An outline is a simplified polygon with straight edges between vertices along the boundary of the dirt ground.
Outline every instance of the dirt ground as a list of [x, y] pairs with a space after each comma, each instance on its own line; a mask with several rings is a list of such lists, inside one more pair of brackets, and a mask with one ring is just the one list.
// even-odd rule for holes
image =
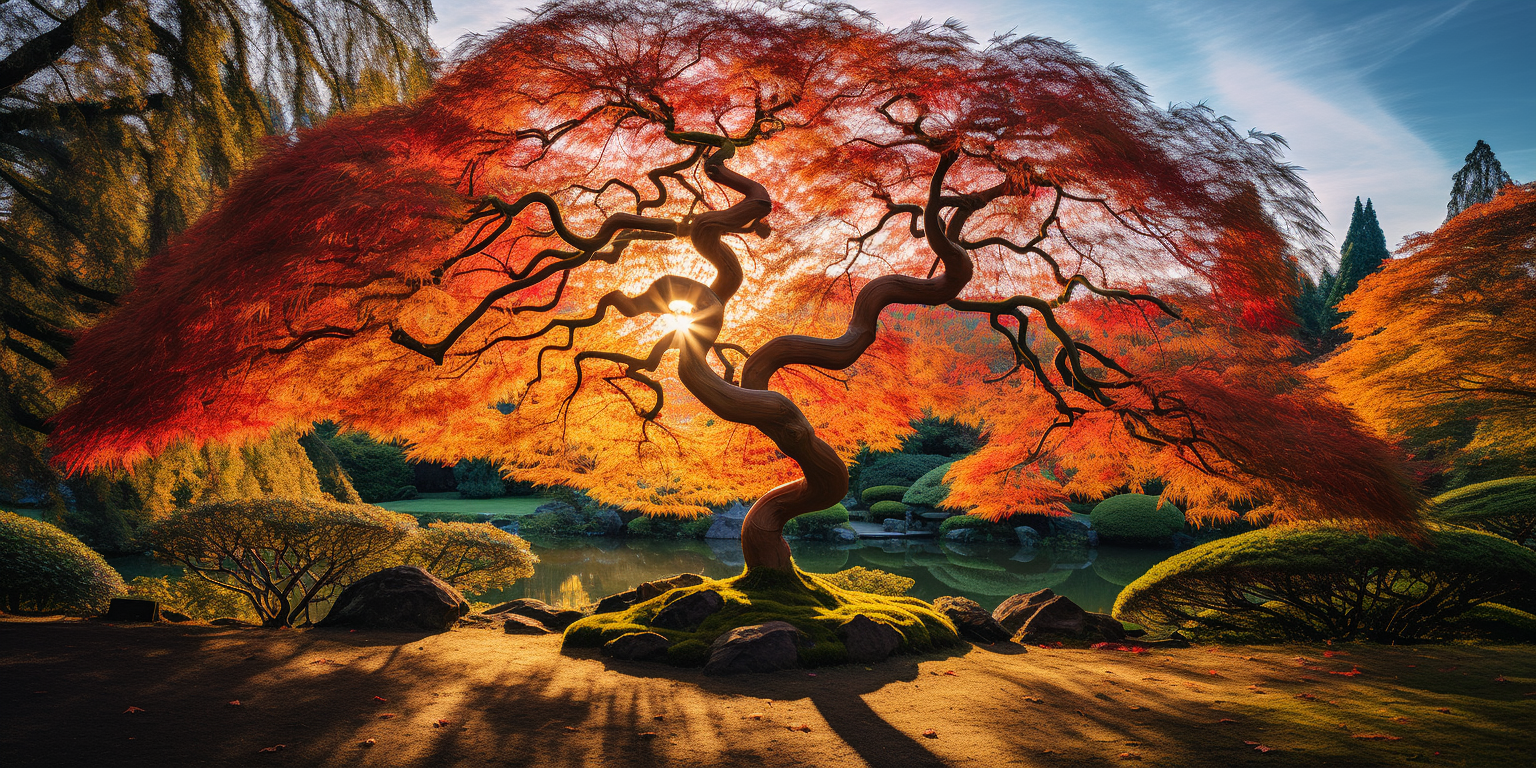
[[332, 630], [267, 630], [7, 618], [0, 622], [0, 766], [654, 766], [1071, 766], [1132, 763], [1173, 766], [1248, 766], [1531, 765], [1536, 739], [1536, 650], [1529, 646], [1203, 646], [1143, 655], [1108, 650], [974, 647], [950, 656], [901, 657], [882, 663], [714, 679], [694, 670], [560, 654], [558, 637], [508, 636], [495, 629], [462, 629], [438, 635]]

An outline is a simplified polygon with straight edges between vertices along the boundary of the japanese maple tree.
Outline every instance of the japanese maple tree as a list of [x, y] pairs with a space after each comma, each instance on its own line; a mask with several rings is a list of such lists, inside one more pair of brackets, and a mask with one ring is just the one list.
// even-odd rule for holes
[[1406, 439], [1430, 450], [1450, 448], [1476, 457], [1498, 459], [1509, 473], [1536, 470], [1536, 289], [1536, 185], [1509, 186], [1492, 200], [1470, 206], [1436, 230], [1408, 238], [1399, 258], [1388, 261], [1340, 305], [1352, 340], [1318, 370], [1372, 427], [1395, 439]]
[[[654, 514], [702, 514], [704, 506], [759, 492], [742, 530], [748, 566], [791, 567], [782, 524], [845, 497], [848, 459], [861, 445], [887, 449], [923, 405], [981, 409], [994, 426], [989, 445], [951, 470], [982, 515], [1062, 511], [1063, 487], [1039, 482], [1042, 462], [1073, 470], [1068, 489], [1096, 492], [1158, 476], [1201, 517], [1229, 515], [1225, 501], [1251, 501], [1279, 518], [1348, 518], [1396, 528], [1412, 525], [1416, 503], [1384, 445], [1283, 360], [1294, 263], [1314, 265], [1322, 252], [1314, 202], [1270, 135], [1240, 133], [1202, 106], [1160, 110], [1126, 71], [1098, 66], [1062, 43], [1037, 37], [1003, 37], [979, 48], [957, 26], [917, 24], [895, 32], [838, 3], [758, 5], [610, 1], [552, 4], [484, 39], [418, 103], [331, 121], [269, 151], [198, 224], [151, 262], [118, 313], [83, 337], [64, 376], [81, 391], [53, 432], [58, 459], [73, 469], [128, 464], [179, 440], [240, 439], [324, 418], [409, 442], [419, 458], [490, 457], [519, 478], [584, 488], [596, 498]], [[941, 310], [896, 318], [886, 309], [904, 304]]]

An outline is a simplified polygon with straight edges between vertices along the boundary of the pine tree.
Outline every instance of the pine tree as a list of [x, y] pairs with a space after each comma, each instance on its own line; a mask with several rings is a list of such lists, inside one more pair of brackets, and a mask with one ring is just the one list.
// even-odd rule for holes
[[1472, 205], [1491, 201], [1502, 188], [1513, 183], [1512, 178], [1505, 172], [1488, 144], [1479, 139], [1471, 153], [1466, 156], [1464, 166], [1453, 177], [1453, 185], [1447, 209], [1447, 222]]
[[1371, 202], [1368, 198], [1362, 210], [1357, 197], [1355, 214], [1352, 218], [1350, 230], [1342, 247], [1339, 270], [1331, 288], [1327, 305], [1335, 311], [1344, 297], [1353, 292], [1361, 279], [1374, 272], [1390, 257], [1385, 238]]

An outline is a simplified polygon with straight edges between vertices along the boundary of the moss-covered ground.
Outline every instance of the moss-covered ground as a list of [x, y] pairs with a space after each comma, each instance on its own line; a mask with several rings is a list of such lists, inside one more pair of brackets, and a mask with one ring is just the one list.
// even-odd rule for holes
[[[712, 641], [733, 628], [782, 620], [804, 631], [814, 644], [801, 652], [801, 663], [812, 667], [846, 662], [846, 651], [836, 629], [859, 613], [895, 627], [903, 635], [902, 652], [928, 652], [961, 644], [952, 624], [924, 601], [907, 597], [888, 597], [841, 589], [815, 574], [752, 568], [733, 578], [707, 581], [700, 585], [672, 590], [621, 612], [594, 615], [578, 621], [565, 631], [564, 645], [568, 648], [594, 648], [630, 632], [658, 632], [673, 642], [667, 660], [678, 666], [703, 665]], [[662, 608], [685, 595], [712, 589], [722, 596], [725, 606], [691, 631], [656, 628], [649, 623]]]

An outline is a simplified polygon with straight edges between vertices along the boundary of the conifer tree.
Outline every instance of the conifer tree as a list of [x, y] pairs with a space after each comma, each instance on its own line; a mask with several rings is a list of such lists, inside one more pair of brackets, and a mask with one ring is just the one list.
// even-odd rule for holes
[[1368, 198], [1362, 210], [1357, 197], [1355, 214], [1352, 218], [1349, 232], [1341, 249], [1341, 259], [1338, 272], [1329, 295], [1328, 307], [1336, 310], [1340, 302], [1355, 289], [1361, 279], [1377, 270], [1389, 257], [1386, 240], [1371, 202]]
[[432, 17], [429, 0], [322, 0], [298, 5], [276, 0], [230, 3], [212, 0], [152, 3], [145, 0], [42, 0], [0, 4], [0, 184], [0, 489], [26, 485], [52, 492], [58, 484], [42, 453], [48, 422], [67, 399], [52, 377], [71, 352], [73, 339], [115, 305], [146, 258], [192, 222], [239, 171], [251, 164], [266, 138], [292, 124], [314, 124], [331, 112], [397, 101], [427, 85], [431, 53], [425, 27]]
[[1453, 177], [1453, 186], [1447, 208], [1447, 222], [1472, 205], [1491, 201], [1502, 188], [1513, 183], [1512, 178], [1504, 170], [1488, 144], [1479, 139], [1472, 152], [1465, 157], [1465, 164]]

